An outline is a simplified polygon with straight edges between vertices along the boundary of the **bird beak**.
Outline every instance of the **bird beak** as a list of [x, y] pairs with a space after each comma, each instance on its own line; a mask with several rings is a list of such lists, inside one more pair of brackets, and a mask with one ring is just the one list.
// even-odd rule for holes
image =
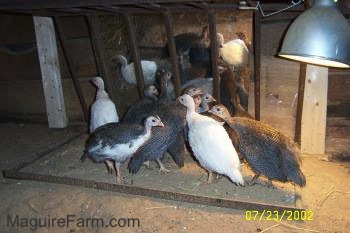
[[164, 126], [163, 122], [160, 121], [157, 126], [161, 127], [165, 127]]
[[155, 90], [154, 93], [156, 96], [159, 96], [159, 94], [158, 90]]

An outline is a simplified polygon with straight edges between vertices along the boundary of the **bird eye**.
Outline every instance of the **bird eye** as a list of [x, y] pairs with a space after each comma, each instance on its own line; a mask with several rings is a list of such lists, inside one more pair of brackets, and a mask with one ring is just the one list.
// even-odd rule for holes
[[220, 111], [220, 108], [215, 109], [218, 111]]
[[155, 122], [154, 118], [152, 121], [153, 122]]
[[205, 97], [205, 99], [209, 99], [209, 97]]

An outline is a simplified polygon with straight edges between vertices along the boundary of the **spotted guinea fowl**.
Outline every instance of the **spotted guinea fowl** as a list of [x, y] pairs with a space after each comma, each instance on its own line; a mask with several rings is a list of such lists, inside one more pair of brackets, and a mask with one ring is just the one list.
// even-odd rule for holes
[[[188, 32], [179, 34], [175, 36], [175, 41], [176, 51], [178, 55], [182, 57], [184, 56], [188, 56], [190, 48], [195, 44], [199, 44], [203, 41], [205, 41], [208, 36], [209, 30], [208, 26], [204, 26], [201, 33]], [[168, 44], [164, 47], [165, 56], [169, 58], [169, 53]]]
[[164, 127], [164, 125], [158, 116], [154, 115], [155, 116], [149, 116], [145, 121], [143, 126], [137, 124], [115, 123], [110, 123], [100, 127], [91, 134], [86, 143], [85, 149], [85, 153], [80, 160], [84, 161], [87, 156], [97, 163], [106, 162], [110, 170], [114, 170], [113, 163], [115, 167], [117, 179], [117, 183], [121, 184], [120, 164], [123, 163], [131, 157], [138, 149], [142, 145], [149, 140], [152, 134], [151, 129], [152, 127], [157, 126]]
[[186, 83], [181, 86], [182, 93], [184, 93], [189, 94], [185, 92], [185, 91], [190, 88], [195, 88], [199, 89], [203, 92], [202, 94], [208, 93], [209, 94], [213, 94], [213, 78], [196, 78], [186, 82]]
[[179, 97], [179, 102], [187, 107], [186, 120], [188, 125], [189, 131], [188, 137], [190, 146], [200, 164], [209, 172], [208, 183], [212, 182], [212, 172], [228, 176], [231, 181], [237, 184], [244, 185], [244, 181], [240, 171], [240, 162], [236, 151], [233, 146], [229, 137], [222, 124], [209, 117], [201, 115], [195, 112], [195, 108], [193, 98], [186, 94]]
[[[121, 71], [123, 79], [129, 84], [133, 85], [137, 85], [135, 70], [134, 64], [132, 61], [129, 65], [125, 56], [119, 55], [116, 56], [116, 60], [120, 65], [121, 63]], [[155, 82], [155, 77], [157, 69], [157, 65], [154, 61], [142, 60], [141, 61], [141, 66], [143, 74], [144, 79], [144, 83], [147, 85], [154, 84]]]
[[104, 83], [103, 79], [100, 77], [96, 77], [91, 79], [91, 81], [97, 88], [97, 90], [95, 100], [91, 106], [90, 127], [90, 133], [94, 132], [95, 129], [105, 124], [113, 122], [117, 122], [120, 120], [119, 119], [115, 105], [111, 99], [109, 98], [108, 94], [105, 90]]
[[155, 114], [159, 115], [164, 123], [165, 127], [161, 128], [155, 128], [152, 132], [151, 139], [139, 148], [139, 149], [132, 158], [129, 164], [129, 171], [136, 174], [145, 161], [156, 160], [160, 167], [160, 171], [168, 171], [162, 163], [161, 159], [166, 151], [168, 151], [178, 166], [181, 167], [184, 165], [184, 158], [185, 148], [183, 134], [185, 123], [185, 113], [186, 111], [184, 107], [174, 101], [167, 99], [166, 94], [167, 82], [169, 71], [160, 76], [161, 90], [158, 100], [152, 103], [150, 108], [141, 108], [136, 116], [131, 119], [131, 118], [126, 115], [126, 119], [131, 121], [131, 123], [139, 122], [145, 116], [151, 114]]
[[144, 96], [147, 98], [144, 98], [130, 106], [126, 113], [124, 114], [123, 118], [123, 122], [135, 123], [139, 123], [143, 120], [138, 116], [141, 114], [146, 110], [149, 109], [149, 110], [153, 108], [153, 102], [157, 100], [159, 95], [158, 89], [153, 85], [147, 85], [144, 90]]
[[300, 168], [300, 160], [297, 147], [293, 141], [272, 127], [264, 123], [247, 118], [235, 117], [231, 117], [227, 109], [222, 105], [216, 105], [209, 111], [222, 118], [236, 131], [239, 136], [239, 144], [240, 152], [252, 168], [256, 174], [251, 181], [252, 185], [261, 174], [266, 176], [269, 180], [269, 187], [272, 183], [271, 180], [276, 180], [284, 182], [290, 181], [302, 187], [306, 185], [305, 177]]

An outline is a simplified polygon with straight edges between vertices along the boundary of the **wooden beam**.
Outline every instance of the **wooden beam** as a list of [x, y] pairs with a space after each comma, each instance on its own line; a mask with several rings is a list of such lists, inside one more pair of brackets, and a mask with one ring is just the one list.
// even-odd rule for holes
[[52, 128], [65, 128], [68, 124], [68, 120], [66, 114], [61, 79], [56, 39], [54, 26], [52, 18], [47, 17], [33, 17], [34, 24], [40, 65], [43, 86], [49, 127]]
[[306, 72], [306, 66], [308, 66], [304, 63], [301, 63], [300, 66], [299, 82], [298, 95], [297, 109], [296, 116], [295, 133], [294, 137], [294, 141], [300, 145], [301, 143], [301, 126], [302, 116], [304, 97], [305, 84]]
[[261, 17], [259, 12], [255, 11], [254, 12], [254, 24], [253, 28], [254, 40], [253, 38], [254, 46], [254, 94], [255, 114], [255, 118], [256, 120], [260, 120], [260, 79], [261, 57]]
[[136, 79], [140, 98], [143, 98], [144, 88], [145, 85], [144, 80], [142, 69], [140, 56], [137, 44], [137, 39], [136, 39], [134, 23], [133, 24], [132, 16], [131, 12], [128, 11], [123, 14], [126, 22], [127, 28], [128, 38], [129, 36], [129, 42], [133, 57], [135, 70]]
[[210, 36], [210, 40], [211, 60], [212, 64], [213, 84], [213, 92], [214, 96], [218, 103], [220, 103], [220, 78], [218, 68], [218, 60], [219, 54], [217, 46], [217, 36], [216, 23], [216, 19], [215, 10], [211, 9], [208, 12], [208, 17]]
[[61, 41], [62, 49], [64, 57], [65, 57], [69, 72], [73, 81], [74, 86], [81, 106], [84, 116], [86, 122], [89, 122], [89, 113], [85, 100], [81, 87], [79, 82], [77, 73], [72, 64], [73, 64], [73, 60], [70, 53], [67, 44], [66, 36], [65, 34], [59, 18], [57, 15], [54, 19], [57, 31], [57, 35], [58, 35]]
[[117, 93], [116, 92], [116, 87], [112, 84], [116, 82], [115, 81], [112, 74], [111, 68], [111, 64], [110, 60], [105, 53], [104, 45], [100, 25], [99, 19], [97, 15], [88, 15], [87, 19], [90, 31], [91, 40], [95, 58], [97, 65], [97, 69], [100, 75], [104, 80], [107, 91], [114, 102], [118, 103]]
[[302, 153], [313, 154], [324, 154], [325, 150], [326, 117], [327, 115], [327, 103], [328, 81], [328, 68], [324, 67], [317, 66], [311, 65], [307, 65], [305, 77], [306, 77], [305, 84], [304, 98], [303, 105], [303, 111], [301, 123], [301, 144], [300, 148]]
[[166, 31], [168, 44], [169, 52], [171, 59], [172, 68], [173, 80], [175, 91], [176, 98], [177, 97], [181, 95], [181, 85], [179, 69], [178, 62], [178, 56], [176, 52], [176, 48], [172, 21], [171, 14], [169, 10], [166, 10], [163, 15], [165, 22]]
[[[165, 3], [169, 3], [169, 0], [132, 0], [134, 1], [126, 0], [80, 0], [34, 0], [29, 1], [27, 0], [0, 0], [0, 9], [29, 9], [52, 8], [64, 8], [79, 7], [100, 6], [121, 5], [138, 4]], [[199, 2], [203, 0], [172, 0], [173, 3], [180, 2]]]

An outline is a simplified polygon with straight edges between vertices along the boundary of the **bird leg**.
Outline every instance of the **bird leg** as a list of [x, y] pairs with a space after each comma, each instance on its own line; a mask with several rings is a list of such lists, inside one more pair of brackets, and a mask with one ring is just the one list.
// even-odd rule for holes
[[148, 161], [150, 160], [146, 161], [143, 163], [146, 167], [148, 169], [152, 170], [152, 168], [150, 166], [150, 161]]
[[269, 188], [276, 189], [276, 188], [272, 183], [272, 181], [269, 177], [267, 184], [268, 189]]
[[126, 183], [124, 179], [124, 178], [121, 177], [120, 167], [120, 163], [115, 162], [115, 168], [116, 174], [117, 180], [116, 178], [117, 184], [124, 184]]
[[208, 178], [207, 183], [210, 184], [212, 183], [213, 177], [213, 172], [209, 171], [208, 171]]
[[223, 176], [222, 175], [217, 173], [215, 179], [218, 180], [222, 178]]
[[158, 164], [160, 168], [160, 171], [165, 172], [170, 172], [170, 170], [166, 169], [164, 165], [160, 159], [156, 159], [156, 161]]
[[112, 161], [108, 160], [106, 160], [105, 163], [107, 167], [108, 173], [113, 173], [114, 169], [114, 166]]
[[250, 186], [257, 184], [257, 179], [259, 178], [260, 174], [255, 174], [255, 175], [252, 179], [252, 180], [247, 182], [247, 185]]

